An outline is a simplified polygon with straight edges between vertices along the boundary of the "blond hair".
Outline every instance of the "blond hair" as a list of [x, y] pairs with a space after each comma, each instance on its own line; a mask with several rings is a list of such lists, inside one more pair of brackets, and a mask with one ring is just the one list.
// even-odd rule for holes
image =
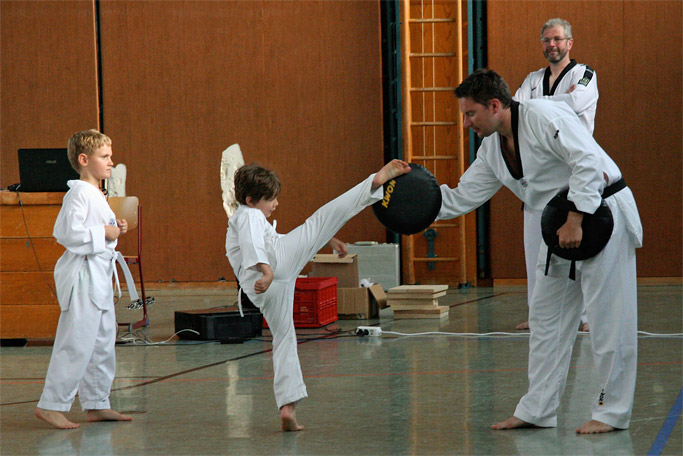
[[70, 163], [75, 170], [80, 173], [80, 166], [78, 162], [78, 158], [82, 153], [91, 156], [98, 148], [105, 146], [111, 146], [112, 141], [107, 135], [93, 129], [78, 132], [72, 135], [68, 142], [68, 147], [67, 151]]

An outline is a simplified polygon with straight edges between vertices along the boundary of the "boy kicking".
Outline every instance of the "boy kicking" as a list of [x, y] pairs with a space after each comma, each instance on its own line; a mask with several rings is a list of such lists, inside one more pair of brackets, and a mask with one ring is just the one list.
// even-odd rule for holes
[[51, 358], [42, 394], [34, 415], [59, 429], [76, 429], [80, 424], [69, 421], [63, 413], [71, 409], [77, 390], [82, 408], [87, 414], [88, 421], [129, 421], [133, 419], [110, 408], [109, 396], [115, 373], [115, 343], [117, 328], [114, 306], [112, 280], [117, 255], [115, 249], [119, 235], [127, 232], [127, 220], [117, 220], [98, 184], [110, 176], [112, 164], [111, 138], [93, 129], [73, 134], [68, 143], [68, 156], [73, 167], [80, 175], [80, 179], [67, 182], [70, 189], [66, 194], [52, 234], [67, 249], [57, 262], [54, 270], [56, 289], [61, 310]]
[[336, 232], [350, 219], [366, 207], [382, 199], [383, 195], [382, 185], [391, 179], [411, 171], [407, 162], [394, 160], [350, 190], [320, 208], [300, 226], [286, 235], [278, 234], [267, 220], [278, 205], [277, 197], [280, 192], [280, 181], [273, 172], [257, 165], [247, 165], [240, 168], [235, 175], [236, 198], [240, 205], [229, 221], [226, 239], [226, 254], [242, 288], [252, 302], [263, 314], [273, 335], [274, 392], [284, 431], [298, 431], [304, 428], [297, 421], [295, 411], [296, 403], [307, 396], [297, 352], [297, 342], [293, 319], [293, 304], [296, 278], [315, 253], [327, 244]]

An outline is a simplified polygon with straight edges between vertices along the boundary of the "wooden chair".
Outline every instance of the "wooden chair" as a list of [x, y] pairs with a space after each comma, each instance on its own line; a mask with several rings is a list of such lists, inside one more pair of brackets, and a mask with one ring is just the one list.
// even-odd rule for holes
[[145, 326], [149, 325], [147, 306], [153, 304], [155, 298], [146, 296], [143, 276], [142, 261], [141, 210], [138, 198], [134, 196], [128, 196], [124, 197], [110, 197], [108, 200], [110, 206], [115, 214], [117, 219], [125, 219], [128, 223], [128, 232], [127, 236], [129, 236], [131, 231], [137, 230], [137, 253], [134, 255], [123, 255], [125, 260], [128, 265], [137, 265], [138, 269], [140, 285], [140, 294], [141, 298], [127, 306], [130, 309], [143, 309], [143, 314], [142, 319], [131, 323], [117, 323], [121, 326], [128, 326], [130, 331]]

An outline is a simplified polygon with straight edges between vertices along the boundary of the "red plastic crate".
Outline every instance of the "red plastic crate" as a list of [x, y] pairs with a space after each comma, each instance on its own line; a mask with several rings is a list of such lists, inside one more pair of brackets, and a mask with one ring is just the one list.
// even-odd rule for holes
[[[337, 307], [337, 277], [311, 277], [309, 278], [297, 278], [295, 288], [293, 314], [294, 326], [298, 328], [315, 327], [320, 327], [338, 320]], [[264, 318], [264, 327], [268, 326]]]

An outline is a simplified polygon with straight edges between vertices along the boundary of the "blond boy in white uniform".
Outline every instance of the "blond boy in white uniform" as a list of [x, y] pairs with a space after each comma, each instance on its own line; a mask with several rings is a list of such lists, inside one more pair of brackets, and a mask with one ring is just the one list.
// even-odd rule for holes
[[80, 175], [80, 180], [68, 181], [70, 189], [66, 194], [52, 234], [67, 249], [57, 262], [54, 270], [56, 289], [61, 310], [51, 358], [42, 395], [35, 411], [37, 417], [60, 429], [78, 428], [79, 424], [70, 421], [62, 413], [70, 410], [77, 391], [82, 409], [87, 412], [87, 421], [129, 421], [133, 419], [110, 408], [109, 396], [115, 373], [115, 342], [117, 327], [114, 306], [112, 283], [116, 257], [115, 249], [119, 235], [127, 232], [127, 221], [116, 219], [99, 187], [101, 181], [109, 177], [113, 164], [110, 138], [94, 129], [73, 134], [68, 143], [68, 154], [72, 165]]
[[297, 402], [307, 396], [297, 352], [297, 342], [293, 319], [293, 303], [296, 278], [315, 253], [328, 243], [334, 234], [350, 219], [366, 207], [383, 198], [382, 185], [390, 179], [411, 171], [406, 161], [394, 160], [353, 188], [320, 208], [300, 226], [286, 235], [278, 234], [267, 220], [278, 205], [277, 197], [280, 191], [280, 182], [276, 175], [269, 170], [256, 165], [245, 165], [235, 173], [235, 192], [239, 207], [230, 219], [226, 237], [226, 254], [242, 288], [252, 302], [263, 314], [273, 335], [274, 392], [281, 419], [282, 429], [286, 431], [298, 431], [304, 428], [297, 421], [295, 410]]
[[[572, 108], [588, 131], [592, 134], [594, 130], [594, 123], [599, 95], [597, 84], [597, 77], [593, 69], [570, 58], [569, 53], [573, 46], [573, 37], [570, 22], [559, 18], [554, 18], [546, 22], [541, 29], [541, 40], [544, 57], [548, 60], [549, 66], [530, 73], [525, 79], [513, 97], [517, 102], [540, 98], [566, 103]], [[542, 241], [540, 225], [542, 212], [531, 209], [528, 205], [524, 205], [524, 241], [528, 291], [528, 300], [532, 297], [535, 280], [535, 272], [536, 260]], [[581, 327], [586, 332], [589, 328], [584, 308]], [[518, 325], [516, 329], [529, 329], [528, 320]]]
[[608, 244], [597, 256], [577, 263], [576, 281], [569, 278], [570, 262], [553, 256], [548, 275], [543, 274], [547, 248], [543, 245], [536, 264], [536, 284], [530, 303], [529, 390], [519, 403], [513, 416], [507, 420], [493, 425], [492, 429], [509, 429], [523, 427], [553, 427], [557, 425], [557, 410], [565, 385], [583, 302], [591, 329], [591, 338], [596, 375], [600, 384], [592, 406], [592, 419], [575, 430], [580, 434], [601, 433], [628, 428], [632, 411], [637, 367], [637, 305], [635, 249], [642, 245], [642, 228], [633, 195], [628, 187], [620, 187], [621, 171], [582, 125], [574, 112], [565, 104], [545, 100], [513, 101], [506, 83], [492, 70], [477, 70], [456, 89], [465, 126], [473, 129], [483, 140], [476, 159], [464, 174], [456, 188], [441, 187], [443, 200], [439, 219], [449, 219], [467, 213], [487, 201], [504, 185], [534, 210], [541, 210], [559, 190], [569, 187], [568, 198], [578, 210], [569, 212], [566, 223], [558, 230], [560, 248], [575, 248], [580, 246], [583, 235], [581, 223], [585, 214], [593, 214], [604, 197], [614, 217], [614, 229]]

